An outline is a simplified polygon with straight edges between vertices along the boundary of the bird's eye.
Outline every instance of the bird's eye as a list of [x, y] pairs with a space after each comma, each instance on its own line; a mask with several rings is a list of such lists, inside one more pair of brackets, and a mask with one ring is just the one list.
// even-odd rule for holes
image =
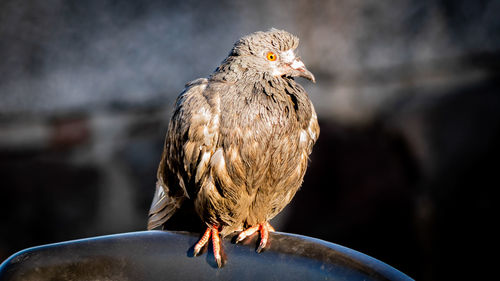
[[275, 61], [277, 59], [277, 55], [273, 52], [268, 52], [266, 56], [266, 58], [270, 61]]

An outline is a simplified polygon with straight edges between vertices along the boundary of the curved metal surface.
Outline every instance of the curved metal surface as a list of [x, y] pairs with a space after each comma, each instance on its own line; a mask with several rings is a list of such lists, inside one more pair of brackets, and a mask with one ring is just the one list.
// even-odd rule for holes
[[155, 231], [143, 231], [90, 238], [40, 246], [26, 249], [14, 254], [0, 265], [0, 280], [35, 280], [39, 281], [50, 280], [211, 280], [215, 279], [230, 280], [403, 280], [413, 280], [408, 276], [380, 261], [361, 253], [342, 246], [314, 238], [279, 232], [271, 233], [271, 245], [267, 250], [259, 254], [255, 252], [256, 242], [256, 234], [240, 244], [231, 243], [231, 237], [224, 239], [223, 248], [228, 260], [223, 268], [217, 268], [210, 250], [198, 257], [192, 257], [192, 247], [197, 241], [199, 235], [185, 232]]

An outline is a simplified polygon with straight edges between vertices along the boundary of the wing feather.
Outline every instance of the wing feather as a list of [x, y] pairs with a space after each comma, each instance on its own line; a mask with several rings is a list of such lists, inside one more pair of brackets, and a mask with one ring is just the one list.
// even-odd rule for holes
[[214, 147], [217, 142], [218, 134], [218, 105], [214, 104], [213, 97], [207, 89], [208, 81], [203, 78], [188, 83], [184, 92], [178, 97], [175, 110], [169, 125], [161, 161], [158, 169], [156, 190], [149, 214], [148, 229], [156, 228], [163, 225], [180, 207], [185, 199], [196, 197], [198, 185], [192, 183], [199, 181], [207, 171], [208, 163], [214, 151]]

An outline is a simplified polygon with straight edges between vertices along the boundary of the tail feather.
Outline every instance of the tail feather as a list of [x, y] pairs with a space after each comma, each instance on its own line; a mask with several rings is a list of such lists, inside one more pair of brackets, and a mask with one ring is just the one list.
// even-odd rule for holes
[[169, 196], [162, 185], [159, 183], [156, 184], [156, 189], [152, 203], [149, 213], [148, 223], [147, 228], [149, 230], [162, 226], [176, 211], [180, 206], [182, 204], [183, 198], [178, 198]]

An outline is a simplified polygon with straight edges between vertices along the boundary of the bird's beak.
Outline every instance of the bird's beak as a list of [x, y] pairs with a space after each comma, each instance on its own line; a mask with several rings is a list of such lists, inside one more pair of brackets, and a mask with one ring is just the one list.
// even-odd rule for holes
[[295, 58], [291, 64], [289, 64], [289, 65], [292, 70], [291, 76], [297, 76], [302, 77], [308, 79], [314, 83], [315, 83], [315, 78], [313, 74], [308, 70], [307, 69], [304, 64], [299, 58]]

